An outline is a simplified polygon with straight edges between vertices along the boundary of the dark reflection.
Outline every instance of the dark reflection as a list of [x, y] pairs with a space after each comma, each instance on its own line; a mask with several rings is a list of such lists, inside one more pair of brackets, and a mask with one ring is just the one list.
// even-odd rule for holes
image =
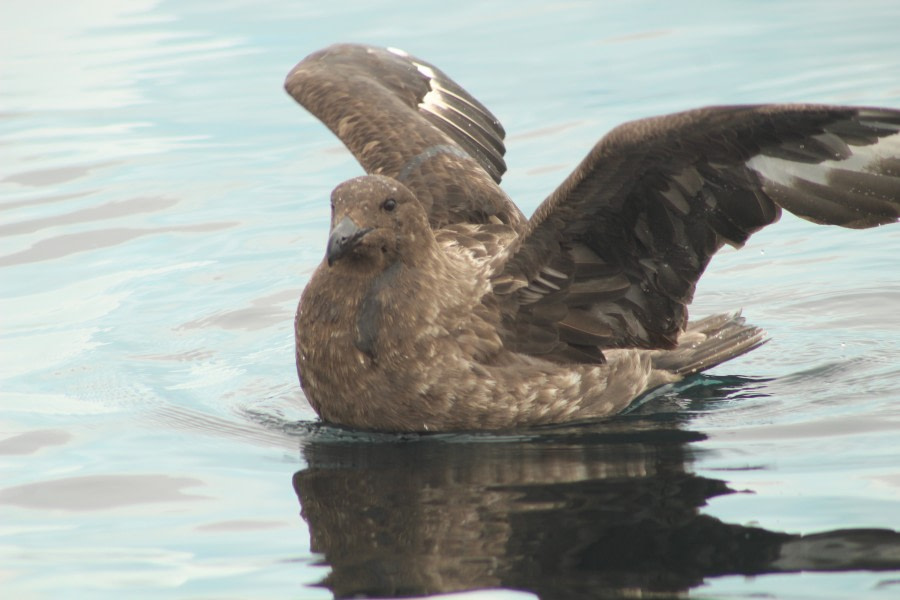
[[900, 569], [900, 534], [887, 530], [846, 530], [803, 536], [726, 523], [698, 511], [710, 497], [732, 493], [725, 482], [690, 473], [691, 443], [705, 437], [657, 415], [635, 414], [604, 423], [538, 430], [522, 435], [466, 435], [396, 436], [362, 434], [311, 425], [303, 434], [303, 452], [309, 467], [295, 474], [293, 483], [309, 526], [312, 550], [322, 554], [332, 573], [322, 583], [338, 597], [421, 595], [497, 587], [530, 591], [543, 598], [629, 597], [652, 594], [666, 596], [684, 592], [717, 575], [823, 570]]

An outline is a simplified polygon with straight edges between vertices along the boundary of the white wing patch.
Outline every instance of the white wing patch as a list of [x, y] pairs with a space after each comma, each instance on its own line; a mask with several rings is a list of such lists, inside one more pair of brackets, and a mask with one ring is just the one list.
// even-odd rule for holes
[[[814, 222], [830, 223], [852, 228], [863, 228], [896, 221], [900, 215], [900, 161], [897, 157], [900, 152], [900, 133], [891, 133], [872, 143], [856, 145], [837, 139], [844, 148], [838, 147], [832, 134], [816, 135], [813, 144], [835, 144], [825, 146], [829, 151], [835, 146], [835, 159], [816, 163], [788, 157], [757, 156], [747, 162], [748, 167], [759, 173], [763, 190], [780, 205], [795, 214]], [[900, 125], [885, 123], [879, 125], [882, 130], [900, 131]], [[803, 146], [797, 146], [802, 153]]]
[[[418, 105], [419, 109], [432, 115], [451, 127], [467, 139], [476, 147], [482, 147], [484, 143], [466, 127], [476, 128], [481, 129], [480, 125], [473, 121], [470, 114], [479, 114], [483, 111], [466, 98], [443, 86], [440, 80], [431, 67], [413, 61], [412, 63], [422, 75], [428, 79], [429, 90]], [[465, 110], [469, 108], [469, 115]], [[466, 128], [460, 125], [465, 124]]]
[[[879, 174], [877, 166], [880, 161], [900, 154], [900, 133], [884, 137], [873, 144], [862, 146], [845, 145], [835, 134], [826, 134], [814, 136], [816, 141], [835, 146], [835, 159], [815, 164], [810, 164], [762, 155], [758, 155], [747, 161], [746, 165], [768, 180], [784, 185], [791, 186], [799, 179], [825, 185], [831, 185], [832, 174], [837, 171]], [[844, 146], [849, 152], [849, 156], [844, 156], [836, 142]], [[896, 125], [882, 124], [883, 127], [897, 129]]]
[[[403, 50], [398, 48], [392, 47], [387, 47], [386, 50], [391, 53], [397, 56], [404, 58], [408, 58], [409, 54]], [[372, 53], [374, 50], [369, 48], [368, 52]]]

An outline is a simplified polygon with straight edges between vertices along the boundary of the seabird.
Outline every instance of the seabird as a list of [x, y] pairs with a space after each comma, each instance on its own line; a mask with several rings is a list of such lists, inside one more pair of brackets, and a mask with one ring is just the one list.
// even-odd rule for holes
[[288, 94], [335, 132], [368, 173], [340, 184], [331, 195], [331, 229], [325, 257], [303, 292], [295, 320], [297, 373], [308, 401], [324, 421], [365, 430], [396, 431], [496, 430], [606, 417], [623, 411], [641, 394], [748, 352], [765, 342], [764, 331], [746, 324], [739, 314], [717, 315], [689, 323], [687, 310], [698, 280], [714, 253], [725, 244], [740, 248], [752, 233], [779, 219], [782, 208], [815, 223], [864, 228], [895, 222], [900, 212], [900, 112], [896, 109], [794, 104], [709, 107], [624, 123], [607, 134], [528, 220], [498, 185], [505, 170], [504, 130], [495, 116], [437, 67], [399, 50], [341, 43], [311, 54], [289, 72], [285, 85]]

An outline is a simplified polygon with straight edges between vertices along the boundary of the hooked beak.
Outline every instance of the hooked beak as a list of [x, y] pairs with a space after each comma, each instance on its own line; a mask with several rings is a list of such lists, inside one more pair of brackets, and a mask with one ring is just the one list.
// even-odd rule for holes
[[329, 266], [344, 256], [368, 233], [373, 230], [371, 227], [367, 228], [360, 228], [349, 216], [345, 216], [331, 231], [328, 241], [326, 257]]

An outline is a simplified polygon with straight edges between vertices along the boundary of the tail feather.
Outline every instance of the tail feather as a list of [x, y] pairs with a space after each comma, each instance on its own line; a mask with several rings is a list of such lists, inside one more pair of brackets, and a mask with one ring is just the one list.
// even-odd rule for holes
[[703, 371], [755, 349], [768, 341], [763, 330], [757, 327], [746, 324], [739, 311], [734, 313], [714, 315], [689, 324], [687, 328], [679, 337], [678, 345], [674, 350], [655, 351], [652, 356], [653, 367], [681, 376], [685, 376]]

